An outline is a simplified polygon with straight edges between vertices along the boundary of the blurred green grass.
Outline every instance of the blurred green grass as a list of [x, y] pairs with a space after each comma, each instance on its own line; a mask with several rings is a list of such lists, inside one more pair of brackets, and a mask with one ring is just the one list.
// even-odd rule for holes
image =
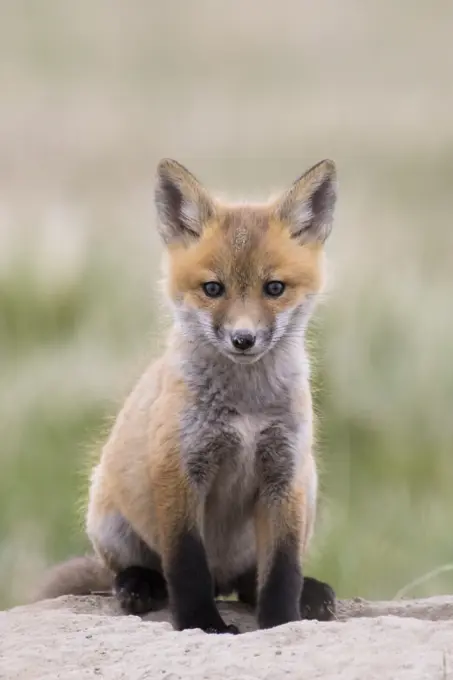
[[[335, 226], [328, 248], [331, 282], [310, 330], [322, 488], [318, 526], [307, 570], [331, 582], [340, 596], [389, 597], [417, 577], [453, 560], [449, 518], [453, 510], [453, 454], [452, 267], [453, 93], [445, 86], [453, 72], [448, 40], [453, 11], [448, 3], [390, 3], [328, 2], [238, 3], [157, 4], [136, 0], [131, 3], [95, 3], [19, 2], [2, 8], [0, 26], [0, 148], [0, 607], [23, 602], [47, 565], [86, 549], [81, 508], [86, 490], [87, 459], [100, 446], [123, 399], [150, 357], [160, 349], [168, 322], [157, 287], [159, 254], [151, 202], [154, 167], [160, 156], [175, 156], [210, 186], [236, 197], [255, 196], [291, 182], [311, 163], [329, 155], [338, 162], [341, 194]], [[453, 572], [443, 572], [411, 591], [412, 596], [453, 591]]]

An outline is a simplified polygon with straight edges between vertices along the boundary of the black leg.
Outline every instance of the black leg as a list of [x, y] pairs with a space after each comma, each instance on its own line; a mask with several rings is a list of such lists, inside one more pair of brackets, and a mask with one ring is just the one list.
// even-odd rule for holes
[[301, 617], [304, 619], [313, 619], [323, 621], [328, 621], [335, 618], [336, 600], [335, 592], [329, 585], [314, 578], [306, 577], [303, 582], [303, 588], [300, 601]]
[[299, 485], [295, 478], [297, 453], [295, 447], [299, 425], [293, 416], [289, 414], [287, 422], [276, 422], [263, 430], [256, 448], [256, 456], [261, 488], [255, 508], [255, 529], [257, 545], [259, 584], [257, 610], [257, 619], [260, 628], [268, 628], [294, 621], [300, 621], [300, 599], [302, 591], [301, 545], [301, 528], [305, 525], [304, 506]]
[[114, 585], [114, 591], [122, 608], [126, 613], [139, 615], [151, 611], [155, 611], [164, 607], [168, 601], [168, 596], [166, 583], [164, 577], [158, 571], [138, 566], [131, 566], [120, 572], [116, 575]]
[[[335, 619], [336, 601], [336, 596], [334, 590], [327, 584], [311, 577], [307, 577], [303, 579], [303, 586], [300, 601], [300, 611], [302, 619], [312, 619], [322, 621], [327, 621]], [[252, 607], [256, 607], [257, 597], [257, 568], [253, 567], [242, 574], [233, 581], [233, 588], [237, 593], [239, 601]]]
[[275, 548], [265, 579], [258, 596], [258, 623], [260, 628], [269, 628], [293, 621], [297, 621], [301, 619], [299, 606], [302, 588], [302, 576], [298, 546], [298, 541], [288, 536], [280, 541], [279, 545]]
[[214, 597], [214, 586], [207, 562], [204, 547], [198, 535], [193, 531], [187, 531], [180, 535], [173, 549], [173, 553], [167, 563], [166, 570], [166, 576], [169, 588], [170, 600], [176, 629], [181, 630], [191, 628], [199, 628], [209, 633], [231, 633], [236, 634], [240, 631], [233, 625], [228, 626], [223, 620], [217, 608]]
[[239, 601], [254, 608], [256, 607], [257, 599], [257, 567], [253, 566], [234, 580], [233, 584], [233, 588], [237, 593]]

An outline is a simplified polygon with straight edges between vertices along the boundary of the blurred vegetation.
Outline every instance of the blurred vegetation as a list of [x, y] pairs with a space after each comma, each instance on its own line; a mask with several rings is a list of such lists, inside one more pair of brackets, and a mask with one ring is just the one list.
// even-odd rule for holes
[[[82, 510], [89, 453], [98, 449], [124, 396], [163, 341], [168, 321], [159, 304], [158, 280], [159, 253], [151, 201], [155, 164], [162, 155], [180, 159], [210, 187], [238, 197], [255, 196], [288, 184], [313, 162], [329, 156], [338, 161], [341, 199], [329, 247], [330, 285], [309, 333], [313, 361], [322, 485], [318, 529], [307, 570], [332, 582], [339, 595], [390, 598], [415, 578], [453, 561], [449, 519], [453, 510], [453, 466], [452, 259], [453, 105], [451, 38], [453, 11], [449, 3], [334, 2], [220, 3], [65, 2], [40, 1], [5, 4], [0, 11], [0, 429], [0, 607], [23, 602], [47, 565], [86, 549]], [[410, 591], [411, 596], [453, 592], [453, 572], [446, 571]]]

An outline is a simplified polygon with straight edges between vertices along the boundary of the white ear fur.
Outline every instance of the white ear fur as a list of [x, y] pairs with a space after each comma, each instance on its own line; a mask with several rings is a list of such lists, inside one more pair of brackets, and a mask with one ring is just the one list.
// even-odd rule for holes
[[336, 168], [334, 162], [330, 160], [323, 160], [311, 168], [293, 183], [290, 189], [277, 200], [275, 206], [275, 213], [278, 219], [288, 225], [293, 237], [303, 242], [314, 240], [324, 242], [331, 232], [334, 210], [336, 202], [337, 190]]
[[155, 203], [159, 222], [158, 227], [159, 232], [165, 244], [169, 245], [178, 241], [186, 243], [200, 236], [205, 224], [214, 214], [214, 205], [206, 190], [192, 174], [182, 165], [176, 161], [169, 159], [164, 159], [159, 162], [157, 169], [157, 180], [155, 190]]

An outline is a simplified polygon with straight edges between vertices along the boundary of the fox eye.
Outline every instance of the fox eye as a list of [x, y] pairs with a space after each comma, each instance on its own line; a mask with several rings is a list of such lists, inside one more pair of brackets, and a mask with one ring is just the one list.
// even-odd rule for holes
[[283, 282], [277, 280], [273, 280], [266, 283], [263, 288], [265, 294], [271, 297], [278, 297], [282, 295], [284, 291], [286, 286]]
[[217, 281], [209, 281], [202, 285], [205, 295], [211, 298], [216, 298], [222, 296], [225, 291], [224, 285]]

